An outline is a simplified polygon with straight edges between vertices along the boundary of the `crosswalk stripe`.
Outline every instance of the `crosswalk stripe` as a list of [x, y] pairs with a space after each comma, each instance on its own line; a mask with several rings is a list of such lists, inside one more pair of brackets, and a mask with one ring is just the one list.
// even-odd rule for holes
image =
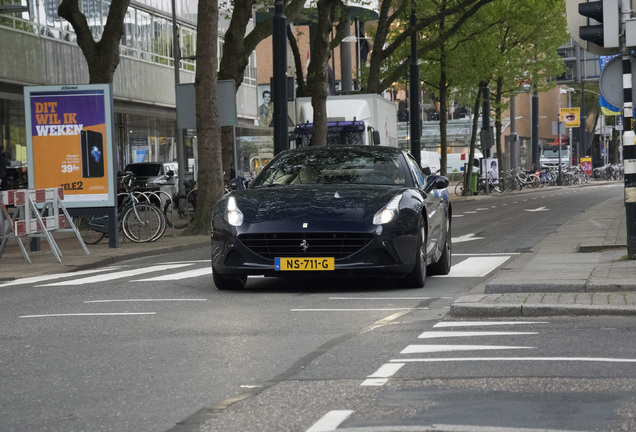
[[514, 346], [484, 345], [410, 345], [400, 352], [403, 354], [426, 353], [434, 353], [454, 351], [464, 351], [487, 350], [516, 349], [532, 349], [537, 347]]
[[208, 275], [212, 274], [212, 270], [211, 267], [206, 267], [204, 268], [196, 269], [177, 273], [173, 273], [166, 275], [150, 278], [133, 280], [132, 282], [142, 282], [165, 281], [170, 281], [179, 280], [196, 277]]
[[0, 287], [4, 287], [8, 286], [28, 284], [41, 282], [45, 281], [78, 276], [83, 275], [99, 273], [118, 269], [121, 267], [109, 267], [105, 268], [95, 269], [79, 271], [71, 273], [62, 273], [47, 275], [45, 275], [23, 278], [12, 281], [7, 282], [0, 284]]
[[549, 324], [550, 322], [542, 321], [443, 321], [439, 322], [432, 327], [436, 328], [457, 327], [487, 326], [517, 325]]
[[437, 275], [432, 277], [484, 277], [496, 268], [506, 262], [511, 256], [489, 256], [487, 257], [471, 257], [451, 267], [451, 272], [447, 275]]
[[56, 286], [79, 285], [108, 281], [143, 274], [168, 270], [192, 265], [191, 263], [187, 263], [183, 264], [161, 265], [122, 271], [106, 274], [72, 280], [41, 285], [37, 286]]
[[495, 336], [518, 335], [533, 335], [540, 334], [537, 332], [522, 332], [500, 331], [428, 331], [421, 334], [418, 338], [423, 339], [441, 338], [454, 337], [464, 337], [487, 336]]

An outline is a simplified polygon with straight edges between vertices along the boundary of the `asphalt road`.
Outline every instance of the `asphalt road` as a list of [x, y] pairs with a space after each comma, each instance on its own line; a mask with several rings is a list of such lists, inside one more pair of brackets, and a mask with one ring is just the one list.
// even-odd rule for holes
[[209, 273], [209, 248], [139, 260], [96, 272], [25, 284], [0, 285], [0, 431], [191, 431], [256, 432], [352, 430], [432, 430], [433, 425], [447, 425], [434, 430], [549, 430], [634, 430], [635, 372], [634, 331], [628, 318], [557, 318], [507, 322], [488, 320], [465, 324], [444, 319], [452, 300], [479, 286], [575, 214], [621, 190], [596, 186], [539, 192], [519, 197], [498, 197], [455, 203], [453, 224], [454, 266], [449, 277], [430, 277], [424, 289], [409, 290], [373, 280], [341, 281], [283, 281], [275, 279], [249, 279], [246, 291], [216, 291]]

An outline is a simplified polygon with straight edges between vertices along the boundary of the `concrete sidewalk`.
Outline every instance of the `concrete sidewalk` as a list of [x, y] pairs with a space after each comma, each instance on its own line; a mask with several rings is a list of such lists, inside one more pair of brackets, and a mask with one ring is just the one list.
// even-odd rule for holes
[[636, 315], [636, 260], [627, 260], [625, 210], [623, 197], [609, 199], [576, 216], [538, 244], [531, 252], [522, 255], [469, 295], [459, 298], [451, 307], [450, 315], [454, 317], [493, 317], [571, 315]]
[[41, 250], [36, 252], [28, 251], [28, 242], [24, 241], [28, 254], [32, 262], [31, 264], [24, 258], [15, 239], [9, 240], [4, 252], [0, 259], [0, 283], [20, 278], [78, 271], [116, 263], [123, 263], [132, 259], [188, 250], [210, 246], [210, 239], [209, 235], [191, 236], [184, 236], [183, 231], [167, 228], [165, 233], [158, 241], [147, 243], [134, 243], [124, 239], [120, 233], [119, 248], [109, 248], [108, 239], [104, 239], [96, 245], [86, 245], [90, 253], [86, 255], [77, 239], [73, 233], [60, 233], [54, 234], [54, 238], [62, 254], [61, 263], [57, 261], [45, 239], [40, 240]]

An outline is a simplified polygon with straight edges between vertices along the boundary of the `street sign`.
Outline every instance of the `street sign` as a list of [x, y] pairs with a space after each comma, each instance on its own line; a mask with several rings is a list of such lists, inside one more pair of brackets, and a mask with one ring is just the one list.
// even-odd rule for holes
[[[623, 105], [623, 76], [622, 57], [618, 56], [611, 59], [602, 69], [599, 80], [599, 85], [601, 93], [608, 103], [620, 109]], [[636, 74], [632, 74], [632, 100], [636, 101]], [[632, 59], [632, 69], [636, 66]]]
[[576, 127], [580, 127], [580, 109], [577, 107], [574, 108], [572, 107], [570, 108], [561, 108], [560, 113], [561, 121], [565, 123], [566, 128]]
[[552, 124], [552, 135], [565, 135], [566, 133], [566, 126], [564, 122], [560, 121], [553, 121]]

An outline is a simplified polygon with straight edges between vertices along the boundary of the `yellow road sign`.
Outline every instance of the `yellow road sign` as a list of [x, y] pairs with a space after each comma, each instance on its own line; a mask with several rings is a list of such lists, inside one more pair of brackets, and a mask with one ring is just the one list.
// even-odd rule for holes
[[564, 122], [566, 127], [580, 127], [580, 110], [577, 106], [576, 108], [561, 108], [560, 113], [561, 121]]

